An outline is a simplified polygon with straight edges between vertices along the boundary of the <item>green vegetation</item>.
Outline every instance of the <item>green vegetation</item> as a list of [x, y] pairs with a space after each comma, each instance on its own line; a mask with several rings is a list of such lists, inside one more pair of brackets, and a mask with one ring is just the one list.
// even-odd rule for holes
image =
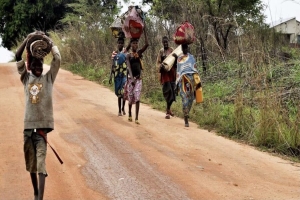
[[[229, 1], [209, 0], [202, 1], [196, 0], [186, 0], [184, 5], [177, 0], [172, 0], [172, 3], [164, 4], [162, 0], [146, 1], [152, 6], [147, 15], [147, 31], [150, 45], [144, 55], [143, 88], [142, 102], [150, 105], [155, 109], [165, 112], [165, 104], [155, 66], [156, 57], [161, 44], [161, 37], [165, 35], [172, 37], [179, 23], [187, 19], [195, 26], [197, 41], [190, 46], [191, 53], [197, 58], [197, 66], [200, 72], [203, 85], [204, 103], [192, 106], [190, 119], [198, 124], [200, 128], [211, 130], [229, 138], [239, 140], [262, 149], [300, 159], [300, 61], [296, 60], [300, 57], [300, 49], [290, 48], [280, 34], [276, 33], [263, 22], [263, 17], [260, 11], [263, 6], [259, 0], [233, 0]], [[109, 26], [112, 21], [116, 11], [112, 7], [98, 6], [92, 1], [81, 0], [74, 4], [69, 5], [75, 13], [68, 14], [61, 22], [68, 25], [65, 29], [54, 30], [51, 35], [59, 46], [62, 55], [63, 67], [90, 80], [95, 81], [112, 89], [108, 82], [111, 61], [110, 59], [111, 53], [116, 47], [116, 40], [112, 36]], [[179, 95], [172, 110], [177, 116], [182, 117], [181, 100]], [[143, 37], [139, 43], [143, 46]], [[170, 42], [171, 46], [175, 47], [174, 43]]]
[[29, 0], [25, 1], [13, 0], [0, 0], [0, 35], [2, 39], [3, 46], [9, 49], [16, 45], [18, 41], [22, 40], [27, 34], [36, 30], [49, 31], [58, 28], [62, 28], [62, 25], [58, 23], [64, 16], [66, 12], [70, 11], [67, 6], [67, 4], [76, 1], [74, 0]]

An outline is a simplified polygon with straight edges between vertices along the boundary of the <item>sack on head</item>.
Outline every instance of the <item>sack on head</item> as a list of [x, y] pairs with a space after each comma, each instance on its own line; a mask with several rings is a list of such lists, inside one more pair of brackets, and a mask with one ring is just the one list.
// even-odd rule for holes
[[127, 38], [140, 38], [143, 32], [144, 22], [143, 23], [144, 19], [143, 11], [137, 6], [130, 6], [125, 16], [124, 24], [122, 26], [122, 30], [124, 31], [126, 39]]
[[174, 35], [174, 42], [179, 45], [180, 44], [190, 44], [194, 42], [195, 40], [195, 33], [194, 28], [189, 22], [185, 21], [178, 27]]

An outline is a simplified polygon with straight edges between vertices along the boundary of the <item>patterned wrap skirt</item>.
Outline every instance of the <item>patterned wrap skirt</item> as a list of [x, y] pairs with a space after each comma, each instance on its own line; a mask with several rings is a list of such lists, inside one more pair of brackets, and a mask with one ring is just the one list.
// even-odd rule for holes
[[117, 97], [123, 97], [124, 93], [124, 88], [126, 81], [126, 76], [118, 74], [114, 79], [115, 93]]
[[194, 99], [195, 99], [194, 86], [193, 87], [194, 79], [192, 72], [191, 74], [187, 74], [183, 75], [181, 79], [178, 83], [178, 86], [180, 90], [180, 95], [182, 99], [183, 112], [184, 116], [189, 116], [189, 113], [191, 109]]
[[125, 84], [124, 95], [124, 99], [127, 100], [129, 105], [135, 104], [136, 102], [140, 101], [141, 92], [142, 88], [142, 79], [136, 79], [134, 84], [134, 80], [130, 78], [128, 78]]

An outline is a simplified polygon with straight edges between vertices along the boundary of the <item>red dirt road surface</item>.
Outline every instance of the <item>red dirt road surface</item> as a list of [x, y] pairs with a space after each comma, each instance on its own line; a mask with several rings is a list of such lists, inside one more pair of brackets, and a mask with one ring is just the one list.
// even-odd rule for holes
[[[65, 164], [61, 165], [50, 148], [48, 147], [46, 163], [49, 175], [46, 179], [45, 200], [166, 200], [300, 200], [300, 165], [257, 150], [252, 147], [229, 140], [207, 131], [198, 128], [196, 124], [190, 123], [190, 128], [185, 128], [182, 119], [174, 117], [169, 120], [164, 119], [164, 113], [153, 109], [147, 105], [141, 104], [140, 115], [140, 125], [127, 121], [127, 116], [117, 117], [117, 98], [112, 91], [95, 83], [85, 80], [81, 77], [61, 69], [57, 77], [53, 90], [55, 129], [48, 136], [49, 141], [59, 154]], [[29, 174], [25, 169], [25, 165], [23, 153], [23, 134], [24, 98], [23, 87], [19, 79], [15, 63], [0, 64], [0, 170], [0, 200], [33, 200], [33, 192]], [[46, 67], [44, 71], [50, 69]]]

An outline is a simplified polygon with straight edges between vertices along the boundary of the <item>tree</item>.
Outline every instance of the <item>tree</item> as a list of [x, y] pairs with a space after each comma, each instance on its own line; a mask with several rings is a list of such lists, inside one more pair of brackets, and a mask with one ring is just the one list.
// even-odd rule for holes
[[[101, 59], [108, 51], [111, 52], [112, 38], [112, 34], [110, 28], [109, 28], [111, 24], [116, 17], [119, 10], [117, 0], [77, 0], [77, 1], [67, 5], [72, 11], [66, 15], [64, 19], [59, 21], [67, 28], [60, 32], [60, 36], [64, 38], [64, 42], [67, 47], [65, 53], [69, 55], [67, 55], [64, 60], [68, 60], [72, 62], [79, 63], [91, 63], [95, 66], [101, 56]], [[68, 56], [70, 58], [66, 58]]]
[[228, 37], [231, 30], [235, 27], [237, 23], [244, 24], [246, 20], [251, 20], [256, 19], [261, 16], [262, 5], [261, 0], [193, 0], [187, 0], [182, 3], [182, 1], [176, 0], [144, 0], [143, 3], [152, 3], [153, 5], [151, 9], [152, 13], [157, 16], [161, 18], [167, 19], [174, 23], [186, 20], [193, 21], [198, 21], [205, 17], [213, 31], [214, 31], [214, 35], [218, 43], [223, 49], [227, 49], [228, 41]]
[[115, 16], [118, 13], [119, 9], [117, 6], [117, 0], [76, 0], [76, 2], [68, 4], [68, 7], [73, 11], [69, 13], [68, 12], [65, 18], [61, 20], [62, 23], [72, 25], [80, 23], [80, 27], [83, 23], [84, 25], [89, 27], [96, 26], [100, 28], [104, 26], [109, 26], [112, 22]]
[[2, 45], [10, 50], [14, 46], [18, 43], [17, 42], [27, 35], [27, 34], [36, 30], [40, 30], [46, 32], [58, 28], [62, 28], [60, 24], [56, 23], [61, 20], [70, 9], [66, 5], [69, 3], [75, 2], [75, 0], [0, 0], [0, 35], [2, 38]]
[[[246, 24], [255, 23], [262, 19], [262, 5], [261, 0], [185, 0], [184, 2], [179, 0], [144, 0], [143, 3], [152, 3], [151, 12], [152, 14], [158, 16], [162, 19], [168, 20], [169, 23], [174, 24], [178, 24], [186, 20], [194, 25], [197, 39], [196, 54], [199, 54], [203, 62], [203, 70], [207, 69], [205, 65], [207, 57], [207, 46], [215, 45], [223, 59], [228, 50], [229, 39], [235, 38], [236, 36], [234, 32], [239, 28], [243, 29]], [[209, 42], [209, 37], [212, 40]]]

